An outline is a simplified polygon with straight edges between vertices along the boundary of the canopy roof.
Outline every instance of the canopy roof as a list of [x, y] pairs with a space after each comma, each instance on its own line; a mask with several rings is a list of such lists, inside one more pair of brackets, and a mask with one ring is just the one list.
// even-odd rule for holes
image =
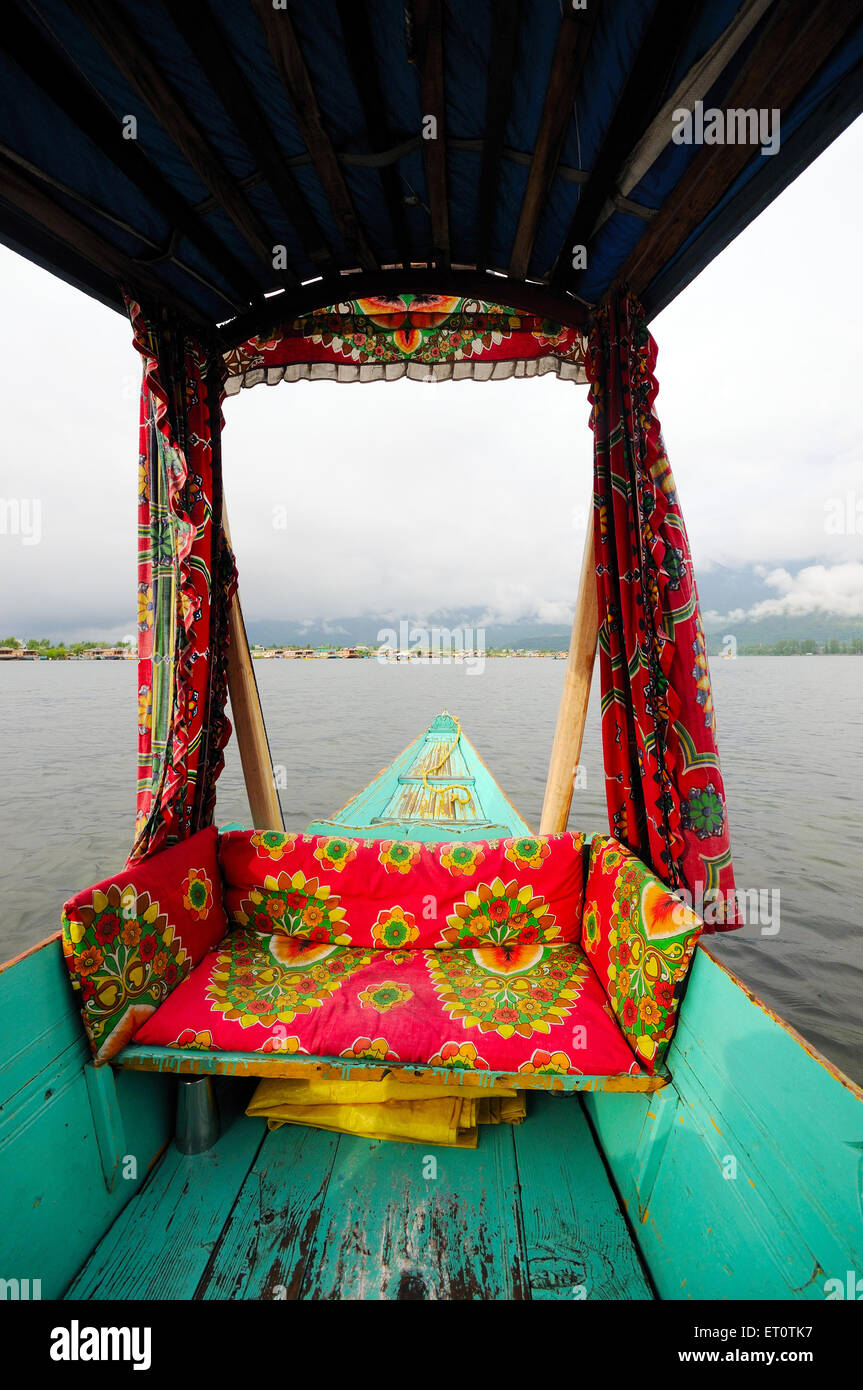
[[[409, 292], [459, 297], [578, 327], [612, 284], [625, 277], [654, 315], [863, 109], [863, 10], [858, 0], [522, 0], [289, 0], [284, 8], [257, 0], [6, 0], [0, 37], [0, 239], [112, 307], [123, 309], [122, 291], [174, 309], [231, 348], [319, 308]], [[751, 144], [676, 144], [672, 112], [701, 100], [706, 107], [781, 111], [781, 143], [771, 156]], [[584, 245], [586, 267], [572, 249]]]

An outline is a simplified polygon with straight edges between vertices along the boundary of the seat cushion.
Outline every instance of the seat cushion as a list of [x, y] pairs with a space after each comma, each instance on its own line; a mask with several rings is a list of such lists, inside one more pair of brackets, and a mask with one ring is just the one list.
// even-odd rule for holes
[[222, 835], [219, 847], [228, 914], [237, 924], [267, 933], [276, 929], [291, 937], [315, 942], [383, 950], [576, 942], [581, 932], [583, 835], [573, 834], [440, 844], [239, 830]]
[[72, 983], [80, 998], [84, 1025], [97, 1062], [106, 1062], [126, 1045], [143, 1019], [153, 1013], [227, 931], [228, 924], [223, 905], [221, 877], [217, 857], [217, 831], [211, 827], [126, 869], [76, 895], [64, 905], [62, 923], [63, 948]]
[[240, 928], [208, 956], [136, 1034], [136, 1043], [242, 1052], [283, 1052], [518, 1072], [549, 1071], [585, 1075], [639, 1075], [641, 1070], [619, 1029], [600, 984], [581, 949], [575, 944], [436, 950], [382, 951], [293, 939], [281, 933], [261, 934]]
[[662, 1064], [675, 1029], [679, 1004], [703, 924], [701, 919], [624, 846], [611, 837], [595, 836], [591, 845], [590, 866], [585, 893], [583, 943], [592, 966], [620, 1024], [621, 1030], [645, 1071], [651, 1074]]

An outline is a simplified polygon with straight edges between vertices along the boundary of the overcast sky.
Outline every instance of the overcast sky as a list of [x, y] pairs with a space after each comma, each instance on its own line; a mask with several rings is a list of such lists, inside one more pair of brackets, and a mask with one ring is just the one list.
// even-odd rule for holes
[[[498, 383], [283, 384], [244, 391], [226, 403], [225, 489], [247, 621], [379, 614], [418, 620], [439, 609], [481, 608], [489, 621], [568, 620], [576, 589], [592, 470], [586, 389], [548, 378]], [[659, 346], [659, 410], [707, 609], [713, 574], [758, 566], [745, 611], [863, 613], [863, 518], [854, 524], [854, 505], [863, 509], [860, 438], [863, 197], [856, 174], [863, 165], [863, 118], [816, 162], [651, 325]], [[0, 247], [0, 406], [2, 413], [0, 499], [39, 505], [39, 537], [0, 534], [0, 635], [113, 638], [134, 632], [138, 362], [126, 320]], [[291, 515], [287, 531], [272, 524], [281, 507]]]

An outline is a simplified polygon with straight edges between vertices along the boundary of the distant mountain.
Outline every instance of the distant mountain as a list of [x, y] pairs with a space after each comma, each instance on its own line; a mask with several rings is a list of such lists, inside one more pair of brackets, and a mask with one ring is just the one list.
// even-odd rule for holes
[[[310, 623], [290, 619], [247, 621], [249, 641], [267, 646], [281, 644], [328, 645], [375, 645], [386, 639], [379, 634], [394, 632], [399, 640], [400, 619], [369, 615], [320, 620]], [[484, 626], [486, 648], [499, 647], [562, 650], [567, 649], [570, 633], [569, 625], [525, 621], [512, 624], [493, 624]], [[435, 627], [451, 631], [470, 629], [465, 635], [464, 646], [478, 646], [478, 631], [483, 614], [481, 609], [459, 613], [441, 612], [426, 616], [422, 620], [408, 619], [404, 646], [411, 644], [410, 631], [417, 628], [430, 633]]]
[[[722, 651], [726, 634], [735, 637], [739, 647], [811, 639], [820, 644], [832, 639], [844, 641], [863, 635], [863, 619], [819, 613], [790, 617], [771, 617], [754, 621], [737, 615], [744, 614], [766, 598], [774, 596], [754, 566], [732, 569], [717, 567], [706, 569], [698, 576], [699, 595], [710, 654]], [[399, 631], [399, 619], [371, 614], [365, 614], [304, 622], [288, 616], [283, 619], [247, 619], [250, 641], [266, 645], [289, 644], [376, 645], [387, 630]], [[571, 629], [568, 623], [549, 624], [527, 618], [517, 622], [484, 624], [485, 648], [567, 649]], [[482, 621], [483, 609], [470, 608], [459, 611], [439, 611], [408, 621], [408, 628], [473, 628], [473, 640], [468, 636], [464, 646], [478, 646], [476, 632]]]

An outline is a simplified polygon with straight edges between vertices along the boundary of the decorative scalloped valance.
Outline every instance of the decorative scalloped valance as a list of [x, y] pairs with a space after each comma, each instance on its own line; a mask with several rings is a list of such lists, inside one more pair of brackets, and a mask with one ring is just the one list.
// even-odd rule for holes
[[227, 395], [263, 382], [271, 386], [283, 380], [369, 381], [407, 378], [424, 381], [472, 379], [493, 380], [555, 373], [562, 379], [586, 384], [584, 338], [576, 329], [490, 302], [453, 296], [406, 294], [397, 296], [353, 300], [323, 308], [284, 324], [265, 337], [251, 338], [225, 354]]

